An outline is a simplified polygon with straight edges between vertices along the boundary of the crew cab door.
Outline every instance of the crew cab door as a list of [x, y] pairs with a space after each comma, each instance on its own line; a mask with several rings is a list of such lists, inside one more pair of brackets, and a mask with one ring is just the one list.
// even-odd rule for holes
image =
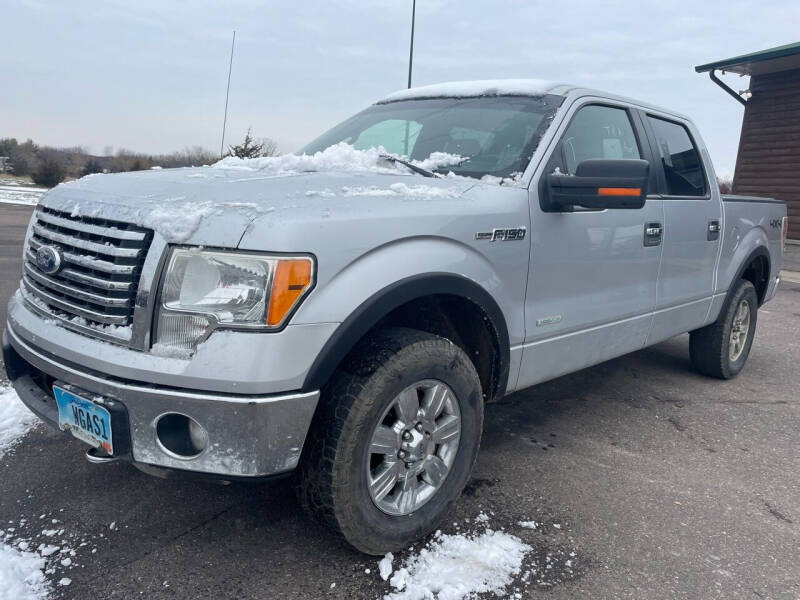
[[[526, 333], [517, 388], [521, 388], [643, 347], [651, 324], [656, 298], [656, 285], [661, 249], [660, 229], [663, 220], [662, 201], [658, 196], [648, 197], [643, 208], [592, 210], [575, 208], [571, 211], [553, 212], [544, 201], [546, 175], [555, 171], [574, 176], [578, 164], [587, 159], [643, 159], [652, 162], [652, 153], [639, 118], [628, 106], [606, 100], [585, 99], [571, 106], [544, 159], [534, 175], [529, 191], [531, 210], [531, 252], [525, 309]], [[650, 187], [656, 182], [651, 173]]]
[[717, 185], [711, 185], [698, 143], [699, 137], [693, 132], [689, 123], [668, 116], [642, 112], [641, 116], [656, 159], [652, 164], [658, 178], [658, 189], [663, 199], [664, 213], [662, 258], [657, 288], [656, 309], [652, 330], [647, 341], [648, 345], [703, 326], [706, 322], [711, 304], [722, 229], [721, 201]]

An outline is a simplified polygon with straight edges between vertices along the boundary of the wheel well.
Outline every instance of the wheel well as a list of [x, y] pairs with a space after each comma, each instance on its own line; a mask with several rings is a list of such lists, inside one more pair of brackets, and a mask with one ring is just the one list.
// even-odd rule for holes
[[436, 294], [415, 299], [394, 309], [377, 323], [372, 329], [390, 326], [401, 326], [428, 332], [448, 339], [465, 351], [475, 367], [480, 379], [485, 401], [492, 401], [499, 395], [502, 369], [499, 337], [489, 317], [477, 304], [466, 298], [460, 296], [444, 294]]
[[763, 255], [758, 255], [752, 259], [741, 274], [741, 278], [749, 281], [754, 285], [758, 299], [759, 305], [763, 303], [768, 286], [769, 276], [769, 264], [767, 258]]
[[343, 362], [365, 337], [380, 327], [399, 326], [425, 331], [448, 338], [466, 352], [475, 366], [487, 402], [504, 396], [509, 375], [510, 357], [509, 337], [503, 312], [492, 296], [479, 285], [467, 278], [449, 273], [426, 273], [400, 280], [378, 291], [359, 305], [336, 330], [316, 357], [308, 372], [301, 389], [306, 392], [321, 389]]

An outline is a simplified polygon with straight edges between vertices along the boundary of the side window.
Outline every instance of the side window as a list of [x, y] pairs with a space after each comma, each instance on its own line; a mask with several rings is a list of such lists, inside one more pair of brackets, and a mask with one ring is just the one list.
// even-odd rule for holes
[[626, 110], [620, 108], [598, 105], [588, 105], [579, 110], [562, 137], [559, 148], [551, 163], [552, 168], [559, 167], [561, 171], [567, 174], [574, 174], [581, 161], [588, 159], [640, 159], [641, 155], [632, 124]]
[[415, 121], [409, 121], [397, 119], [389, 119], [377, 123], [362, 131], [352, 145], [359, 150], [364, 150], [375, 147], [382, 146], [391, 154], [410, 156], [422, 128], [421, 124]]
[[687, 130], [683, 125], [651, 116], [647, 116], [654, 132], [667, 184], [667, 194], [677, 196], [706, 196], [705, 176], [700, 155]]

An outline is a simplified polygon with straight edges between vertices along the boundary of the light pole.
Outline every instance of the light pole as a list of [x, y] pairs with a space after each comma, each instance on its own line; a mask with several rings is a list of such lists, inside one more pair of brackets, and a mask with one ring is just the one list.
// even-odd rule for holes
[[226, 126], [228, 107], [229, 93], [234, 49], [235, 43], [235, 29], [233, 33], [231, 51], [229, 69], [226, 92], [226, 96], [224, 116], [220, 153], [220, 158], [223, 158], [224, 147], [224, 143]]
[[[413, 51], [415, 18], [415, 12], [416, 0], [412, 0], [412, 16], [411, 31], [410, 46], [407, 87], [410, 88], [412, 79]], [[405, 151], [404, 155], [408, 157], [409, 129], [409, 121], [406, 121], [405, 128]]]
[[411, 27], [410, 50], [409, 58], [408, 77], [408, 83], [407, 87], [411, 88], [412, 74], [413, 54], [414, 40], [415, 12], [416, 0], [412, 0], [412, 20]]

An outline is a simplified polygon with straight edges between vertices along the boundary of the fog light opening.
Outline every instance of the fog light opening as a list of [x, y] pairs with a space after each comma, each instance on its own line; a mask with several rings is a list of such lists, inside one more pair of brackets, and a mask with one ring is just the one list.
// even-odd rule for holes
[[195, 420], [185, 415], [177, 413], [168, 413], [161, 416], [156, 423], [156, 437], [163, 450], [178, 458], [184, 459], [195, 458], [203, 452], [208, 444], [208, 435], [206, 430]]

